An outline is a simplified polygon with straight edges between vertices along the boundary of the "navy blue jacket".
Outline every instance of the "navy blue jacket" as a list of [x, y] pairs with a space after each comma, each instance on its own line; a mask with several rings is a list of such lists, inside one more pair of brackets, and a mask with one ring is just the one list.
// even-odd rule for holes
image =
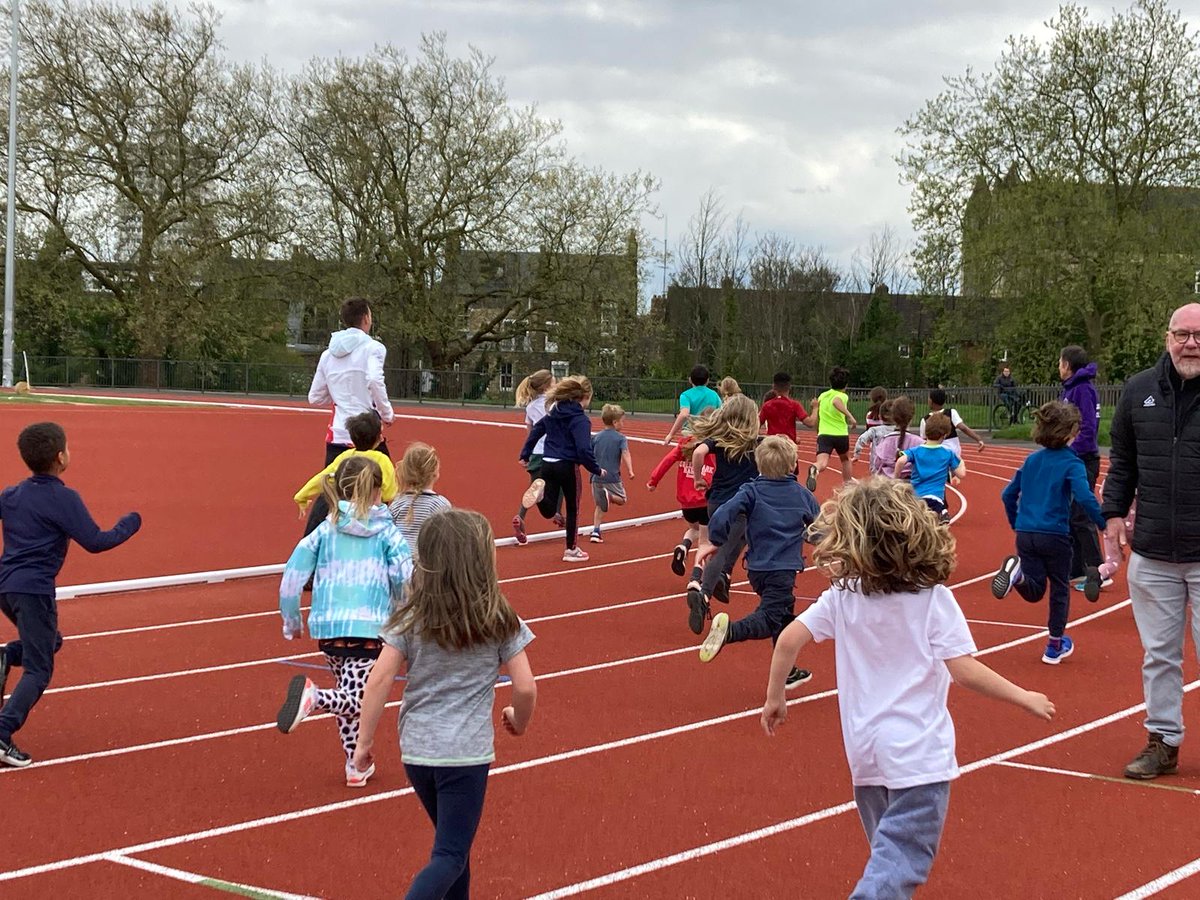
[[1097, 373], [1096, 363], [1089, 363], [1063, 381], [1063, 388], [1061, 399], [1074, 405], [1081, 411], [1081, 423], [1078, 435], [1070, 446], [1073, 451], [1081, 455], [1098, 453], [1097, 433], [1100, 415], [1098, 394], [1093, 383]]
[[1066, 535], [1070, 533], [1071, 499], [1082, 506], [1098, 528], [1105, 528], [1106, 521], [1101, 512], [1099, 503], [1088, 486], [1086, 471], [1082, 460], [1068, 447], [1054, 449], [1043, 448], [1029, 456], [1002, 493], [1002, 498], [1010, 526], [1016, 531]]
[[136, 513], [126, 514], [111, 531], [102, 531], [92, 518], [78, 493], [52, 475], [35, 475], [0, 492], [0, 523], [3, 535], [3, 553], [0, 557], [0, 593], [20, 593], [54, 597], [55, 580], [63, 565], [71, 538], [91, 553], [98, 553], [118, 546], [138, 531], [141, 525], [141, 516]]
[[743, 513], [747, 520], [748, 570], [758, 572], [781, 571], [800, 571], [804, 569], [802, 546], [807, 528], [819, 514], [819, 507], [813, 494], [791, 474], [785, 478], [773, 479], [760, 476], [742, 485], [734, 496], [715, 511], [709, 522], [709, 539], [716, 546], [726, 541], [732, 522]]
[[591, 420], [577, 401], [559, 401], [552, 406], [544, 417], [534, 424], [519, 457], [523, 461], [528, 461], [538, 440], [545, 436], [546, 440], [542, 455], [544, 459], [555, 459], [569, 461], [582, 465], [592, 474], [599, 476], [601, 469], [595, 458], [591, 440]]

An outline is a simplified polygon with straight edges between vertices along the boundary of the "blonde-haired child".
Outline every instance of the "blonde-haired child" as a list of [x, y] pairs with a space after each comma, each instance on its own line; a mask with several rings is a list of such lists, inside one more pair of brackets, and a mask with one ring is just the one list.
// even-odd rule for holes
[[[555, 378], [549, 369], [540, 369], [523, 379], [518, 385], [515, 392], [515, 405], [525, 409], [524, 419], [528, 436], [535, 424], [546, 415], [546, 392], [555, 385]], [[536, 442], [526, 467], [531, 482], [539, 477], [545, 441], [544, 437]], [[528, 541], [524, 522], [528, 510], [523, 504], [519, 504], [518, 511], [512, 520], [512, 527], [518, 544], [524, 544]], [[565, 523], [559, 520], [558, 524], [562, 527]]]
[[498, 673], [505, 668], [511, 680], [511, 704], [502, 709], [501, 720], [508, 733], [523, 735], [534, 712], [537, 689], [525, 649], [535, 636], [509, 605], [497, 580], [493, 531], [480, 513], [455, 509], [430, 519], [419, 538], [420, 562], [407, 601], [388, 621], [382, 633], [385, 646], [366, 686], [355, 763], [360, 769], [374, 769], [373, 741], [386, 701], [402, 668], [408, 671], [399, 718], [399, 742], [406, 775], [436, 828], [430, 862], [415, 876], [407, 897], [468, 897], [470, 876], [469, 853], [482, 813], [489, 768], [495, 757], [492, 715]]
[[725, 376], [718, 384], [717, 390], [723, 402], [731, 397], [743, 393], [743, 392], [737, 380], [731, 376]]
[[946, 819], [950, 781], [958, 776], [954, 728], [946, 703], [951, 680], [971, 690], [1013, 704], [1042, 719], [1052, 719], [1056, 709], [1046, 696], [1015, 686], [971, 656], [977, 650], [963, 614], [945, 582], [955, 565], [955, 542], [949, 531], [938, 527], [908, 486], [885, 478], [872, 478], [844, 487], [837, 500], [825, 503], [811, 531], [820, 536], [812, 558], [831, 572], [832, 586], [780, 634], [772, 659], [761, 724], [772, 737], [789, 716], [784, 683], [800, 652], [810, 641], [834, 640], [837, 684], [844, 743], [858, 810], [872, 852], [853, 896], [908, 897], [927, 880]]
[[[731, 397], [719, 408], [701, 417], [693, 426], [694, 447], [692, 459], [696, 491], [706, 491], [709, 521], [720, 506], [733, 497], [741, 486], [759, 475], [753, 452], [760, 439], [757, 403], [743, 393]], [[688, 582], [689, 629], [695, 634], [700, 634], [710, 611], [709, 598], [714, 597], [721, 602], [728, 603], [732, 568], [745, 545], [745, 516], [738, 516], [731, 524], [726, 540], [705, 566], [701, 579]], [[705, 483], [701, 474], [705, 460], [711, 454], [714, 458], [714, 469], [711, 486]]]
[[597, 462], [607, 474], [603, 476], [591, 475], [592, 496], [595, 505], [594, 522], [590, 540], [595, 543], [603, 543], [601, 528], [604, 516], [611, 503], [622, 507], [627, 501], [626, 489], [621, 479], [621, 467], [623, 463], [631, 480], [635, 477], [627, 438], [621, 432], [625, 412], [621, 406], [614, 404], [604, 404], [601, 419], [606, 428], [592, 436], [592, 448]]
[[[696, 554], [701, 561], [725, 541], [732, 523], [740, 517], [746, 521], [748, 579], [760, 602], [755, 612], [730, 624], [728, 613], [721, 612], [714, 617], [710, 631], [700, 650], [701, 662], [710, 662], [726, 644], [769, 637], [773, 643], [794, 617], [794, 586], [796, 575], [804, 569], [803, 544], [809, 526], [820, 511], [813, 494], [796, 481], [797, 452], [795, 443], [782, 434], [765, 438], [755, 451], [759, 474], [754, 480], [742, 485], [733, 498], [717, 509], [710, 522], [710, 543]], [[797, 687], [812, 678], [809, 671], [793, 667], [786, 679], [787, 688]]]
[[597, 463], [592, 449], [590, 420], [585, 410], [592, 400], [591, 382], [585, 376], [569, 376], [560, 380], [546, 392], [547, 415], [536, 423], [530, 431], [519, 458], [522, 465], [527, 466], [537, 442], [545, 436], [544, 452], [540, 476], [534, 479], [522, 498], [522, 508], [529, 509], [536, 505], [544, 518], [551, 519], [556, 516], [560, 498], [564, 501], [565, 550], [563, 560], [571, 563], [586, 561], [589, 557], [577, 544], [578, 510], [582, 487], [577, 468], [581, 464], [594, 476], [608, 474]]
[[432, 489], [440, 476], [440, 462], [436, 449], [424, 443], [415, 442], [409, 445], [397, 466], [397, 473], [400, 484], [400, 492], [389, 506], [390, 514], [413, 552], [414, 562], [419, 559], [416, 549], [418, 545], [417, 539], [421, 529], [430, 517], [451, 508], [452, 503]]
[[290, 734], [304, 718], [321, 709], [335, 715], [343, 748], [347, 787], [364, 787], [374, 768], [355, 769], [352, 760], [356, 746], [363, 688], [380, 650], [379, 632], [413, 572], [410, 548], [381, 501], [382, 471], [375, 461], [362, 455], [346, 458], [323, 486], [331, 515], [301, 540], [286, 564], [279, 589], [284, 638], [291, 640], [303, 633], [299, 596], [307, 580], [314, 576], [312, 605], [308, 618], [308, 633], [316, 640], [337, 683], [333, 690], [318, 689], [313, 681], [303, 675], [293, 676], [277, 718], [278, 730]]

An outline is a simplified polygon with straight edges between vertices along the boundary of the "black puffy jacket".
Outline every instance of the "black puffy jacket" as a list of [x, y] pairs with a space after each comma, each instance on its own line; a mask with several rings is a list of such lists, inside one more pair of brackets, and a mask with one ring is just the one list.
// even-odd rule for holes
[[1193, 379], [1183, 388], [1168, 354], [1164, 353], [1155, 366], [1135, 375], [1125, 383], [1111, 426], [1110, 465], [1104, 485], [1102, 511], [1105, 518], [1126, 516], [1136, 493], [1138, 508], [1132, 544], [1133, 551], [1151, 559], [1183, 563], [1200, 562], [1200, 379]]

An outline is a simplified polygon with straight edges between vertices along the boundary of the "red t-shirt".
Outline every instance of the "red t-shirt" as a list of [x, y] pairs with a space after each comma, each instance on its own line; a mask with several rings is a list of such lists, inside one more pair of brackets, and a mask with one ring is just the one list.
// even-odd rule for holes
[[767, 435], [786, 435], [795, 442], [797, 438], [796, 421], [806, 419], [808, 415], [802, 404], [791, 397], [775, 397], [765, 402], [761, 407], [759, 421], [767, 423]]

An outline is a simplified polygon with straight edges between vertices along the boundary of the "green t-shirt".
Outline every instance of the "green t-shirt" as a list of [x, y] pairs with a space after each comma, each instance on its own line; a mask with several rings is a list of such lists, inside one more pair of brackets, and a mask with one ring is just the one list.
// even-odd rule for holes
[[847, 436], [849, 432], [848, 422], [845, 416], [833, 406], [834, 399], [840, 399], [843, 405], [848, 409], [848, 395], [843, 391], [831, 389], [821, 394], [818, 399], [819, 419], [818, 431], [819, 435], [838, 436]]

